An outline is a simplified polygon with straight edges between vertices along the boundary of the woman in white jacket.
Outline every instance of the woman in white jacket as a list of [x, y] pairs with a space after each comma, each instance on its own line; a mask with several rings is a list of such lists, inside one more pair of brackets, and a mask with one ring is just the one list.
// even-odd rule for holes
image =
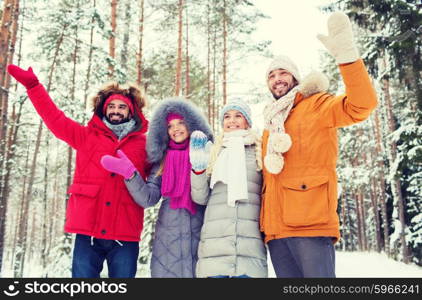
[[223, 132], [217, 139], [211, 150], [210, 161], [206, 172], [191, 172], [191, 190], [192, 200], [198, 204], [207, 205], [199, 244], [198, 253], [199, 258], [196, 269], [196, 277], [267, 277], [267, 268], [266, 249], [259, 228], [259, 220], [261, 199], [262, 175], [261, 143], [259, 135], [251, 130], [252, 121], [250, 108], [245, 102], [239, 99], [235, 99], [224, 106], [220, 113], [220, 118], [223, 128]]

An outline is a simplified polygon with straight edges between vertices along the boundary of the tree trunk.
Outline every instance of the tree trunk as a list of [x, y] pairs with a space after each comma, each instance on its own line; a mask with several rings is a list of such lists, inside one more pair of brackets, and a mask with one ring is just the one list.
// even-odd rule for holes
[[[14, 5], [15, 0], [4, 0], [4, 3], [0, 27], [0, 88], [0, 142], [4, 141], [5, 137], [5, 128], [7, 120], [7, 102], [3, 100], [4, 96], [7, 92], [5, 85], [6, 71], [7, 62], [9, 50], [9, 46], [11, 33], [11, 27], [13, 15]], [[2, 158], [3, 152], [0, 152], [0, 159]], [[4, 150], [3, 146], [1, 150]]]
[[46, 141], [46, 148], [47, 154], [45, 158], [44, 175], [44, 188], [42, 201], [43, 207], [43, 212], [44, 216], [42, 219], [42, 233], [41, 231], [42, 236], [41, 247], [42, 247], [41, 252], [41, 264], [44, 271], [47, 265], [48, 247], [47, 239], [48, 237], [48, 232], [47, 224], [51, 219], [47, 217], [49, 209], [48, 208], [48, 183], [49, 169], [48, 165], [49, 159], [49, 146], [50, 134], [46, 134], [45, 143]]
[[214, 26], [213, 48], [213, 71], [212, 90], [212, 94], [211, 92], [212, 98], [212, 112], [211, 121], [212, 119], [211, 128], [212, 126], [214, 132], [216, 132], [216, 112], [218, 108], [217, 106], [218, 106], [216, 102], [217, 101], [216, 92], [217, 72], [217, 26]]
[[[75, 32], [75, 45], [73, 55], [73, 64], [72, 79], [72, 83], [70, 92], [71, 100], [72, 101], [76, 104], [75, 98], [76, 82], [77, 67], [78, 55], [79, 48], [78, 37], [78, 28], [76, 25]], [[72, 178], [72, 169], [73, 155], [73, 151], [72, 147], [68, 146], [68, 153], [67, 174], [66, 179], [67, 177], [66, 191], [70, 187]], [[66, 205], [68, 200], [67, 198], [69, 197], [66, 197]]]
[[[383, 246], [385, 253], [389, 256], [391, 255], [390, 250], [389, 227], [388, 217], [387, 212], [387, 207], [385, 195], [386, 188], [385, 183], [385, 174], [384, 170], [386, 169], [383, 159], [378, 159], [377, 163], [378, 165], [378, 175], [379, 181], [380, 191], [378, 191], [380, 202], [382, 221], [383, 227], [384, 241]], [[375, 123], [373, 127], [375, 132], [376, 144], [376, 152], [380, 154], [384, 153], [383, 145], [381, 139], [381, 128], [379, 120], [379, 115], [378, 110], [375, 111], [374, 120]]]
[[[6, 62], [3, 61], [6, 56], [0, 55], [0, 69], [2, 78], [0, 81], [0, 166], [6, 170], [6, 175], [1, 171], [0, 178], [0, 271], [3, 264], [4, 234], [5, 236], [5, 224], [7, 213], [8, 179], [8, 174], [10, 173], [11, 165], [9, 158], [10, 154], [8, 145], [9, 139], [6, 134], [7, 133], [8, 111], [8, 99], [9, 93], [5, 91], [10, 88], [10, 75], [5, 70], [7, 64], [13, 62], [14, 52], [18, 27], [19, 9], [19, 0], [9, 1], [9, 6], [13, 1], [13, 11], [11, 16], [8, 16], [12, 9], [7, 6], [8, 1], [5, 1], [5, 6], [3, 12], [1, 24], [0, 43], [0, 53], [8, 53]], [[11, 20], [12, 24], [11, 31], [8, 35], [8, 27], [5, 23], [9, 17], [13, 19]], [[8, 52], [2, 50], [6, 50], [7, 47]]]
[[342, 240], [342, 250], [344, 251], [348, 250], [346, 249], [347, 241], [347, 232], [346, 227], [347, 229], [346, 216], [346, 207], [347, 203], [346, 199], [346, 195], [342, 195], [339, 200], [341, 201], [341, 220], [342, 224], [341, 228], [342, 228], [341, 232]]
[[363, 246], [363, 250], [366, 251], [368, 250], [367, 243], [366, 224], [366, 212], [364, 200], [364, 194], [363, 189], [361, 186], [358, 191], [358, 196], [360, 212], [362, 237]]
[[[412, 74], [414, 75], [410, 77], [412, 82], [414, 94], [415, 94], [416, 102], [414, 106], [414, 111], [422, 111], [422, 83], [420, 79], [422, 76], [422, 68], [421, 51], [421, 47], [419, 42], [419, 51], [415, 51], [410, 55], [413, 55]], [[420, 126], [422, 125], [422, 119], [420, 114], [417, 114], [417, 125]], [[420, 23], [417, 32], [419, 32], [419, 39], [421, 33], [422, 27]], [[419, 0], [419, 13], [421, 8], [421, 1]]]
[[223, 71], [222, 69], [223, 77], [223, 104], [224, 106], [227, 102], [227, 10], [226, 1], [228, 0], [223, 0]]
[[2, 163], [5, 156], [5, 150], [8, 116], [8, 90], [10, 86], [10, 76], [6, 70], [7, 64], [12, 63], [13, 59], [15, 45], [18, 26], [19, 10], [19, 0], [10, 0], [6, 1], [1, 22], [0, 41], [0, 59], [0, 148], [0, 163]]
[[136, 81], [138, 85], [141, 85], [142, 81], [142, 69], [143, 49], [143, 44], [144, 24], [144, 0], [140, 0], [139, 4], [140, 6], [139, 36], [139, 46], [137, 58], [137, 81]]
[[[5, 0], [2, 15], [0, 27], [0, 100], [0, 166], [2, 170], [6, 160], [5, 150], [8, 112], [8, 86], [6, 86], [6, 70], [9, 54], [9, 48], [11, 33], [11, 28], [14, 6], [14, 0]], [[0, 174], [0, 215], [1, 219], [0, 223], [4, 223], [5, 210], [7, 205], [4, 198], [2, 197], [4, 184], [4, 179], [2, 174]], [[4, 226], [0, 224], [0, 232], [4, 234]], [[1, 246], [0, 251], [2, 248], [2, 244]]]
[[207, 9], [207, 98], [208, 118], [208, 123], [211, 124], [212, 107], [211, 104], [211, 62], [210, 64], [211, 56], [211, 35], [210, 14], [211, 16], [210, 0], [208, 0]]
[[[376, 194], [376, 190], [375, 179], [371, 177], [366, 190], [369, 190], [369, 195], [370, 203], [372, 210], [374, 216], [373, 217], [374, 222], [375, 242], [376, 251], [381, 253], [381, 241], [380, 222], [378, 210], [378, 203]], [[369, 154], [369, 158], [365, 151], [362, 154], [362, 163], [364, 164], [369, 161], [373, 164], [370, 166], [372, 169], [376, 169], [375, 163], [376, 159], [376, 155], [372, 150]], [[368, 245], [369, 243], [368, 239], [369, 232], [365, 235], [366, 246], [367, 250], [370, 250]], [[364, 214], [365, 216], [368, 210], [363, 202]], [[365, 222], [365, 228], [366, 226], [366, 221]], [[366, 220], [366, 216], [365, 219]]]
[[127, 59], [129, 55], [129, 49], [128, 51], [130, 33], [131, 15], [131, 10], [130, 8], [131, 0], [126, 0], [125, 13], [125, 31], [123, 37], [123, 41], [121, 55], [121, 62], [122, 68], [126, 73], [127, 74], [128, 72]]
[[374, 226], [375, 232], [376, 250], [377, 252], [381, 252], [382, 248], [381, 229], [380, 218], [378, 210], [377, 191], [377, 186], [376, 179], [372, 177], [371, 180], [371, 184], [370, 193], [372, 209], [374, 214], [375, 223]]
[[[409, 263], [410, 259], [410, 254], [407, 245], [405, 235], [406, 230], [407, 226], [405, 222], [404, 213], [405, 205], [401, 190], [401, 186], [400, 179], [395, 176], [390, 182], [390, 185], [393, 196], [393, 201], [395, 206], [397, 206], [399, 220], [401, 224], [400, 232], [399, 232], [401, 247], [402, 256], [405, 263]], [[396, 130], [397, 126], [393, 116], [392, 104], [390, 91], [389, 80], [385, 78], [382, 80], [383, 86], [383, 90], [385, 102], [386, 113], [388, 120], [390, 134]], [[397, 151], [397, 146], [395, 142], [391, 140], [390, 144], [390, 148], [387, 152], [390, 162], [390, 166], [394, 166], [397, 158], [398, 160]], [[387, 65], [385, 56], [383, 60], [384, 67]]]
[[189, 56], [189, 38], [188, 31], [189, 33], [188, 14], [188, 7], [186, 3], [186, 40], [185, 47], [186, 51], [185, 58], [186, 67], [185, 72], [185, 95], [186, 99], [189, 99], [190, 87], [190, 75]]
[[9, 181], [13, 165], [12, 161], [15, 157], [15, 148], [17, 137], [19, 130], [19, 124], [23, 106], [24, 102], [19, 103], [18, 111], [16, 114], [16, 108], [14, 104], [12, 108], [11, 121], [11, 125], [9, 129], [7, 146], [6, 155], [7, 153], [6, 172], [4, 179], [4, 184], [3, 193], [2, 197], [4, 198], [6, 203], [10, 192], [10, 186]]
[[[16, 235], [16, 239], [14, 251], [16, 254], [14, 260], [14, 277], [22, 277], [24, 251], [23, 247], [26, 236], [25, 228], [27, 223], [27, 206], [28, 202], [25, 197], [25, 193], [28, 182], [28, 175], [26, 172], [23, 178], [21, 195], [18, 206], [19, 208], [19, 215], [17, 224], [18, 230]], [[28, 170], [29, 166], [30, 147], [31, 143], [28, 138], [27, 145], [27, 150], [25, 158], [25, 170]]]
[[358, 242], [359, 250], [362, 251], [363, 251], [363, 241], [362, 230], [362, 226], [361, 219], [362, 221], [361, 214], [360, 203], [358, 191], [356, 190], [355, 189], [354, 194], [356, 210], [357, 229]]
[[[22, 110], [24, 102], [22, 100], [19, 104], [17, 115], [16, 112], [16, 104], [13, 104], [12, 108], [11, 123], [9, 127], [7, 150], [6, 173], [4, 181], [4, 185], [2, 197], [7, 200], [10, 192], [10, 188], [9, 179], [11, 174], [12, 168], [13, 163], [12, 162], [15, 156], [15, 147], [19, 130], [20, 118], [22, 114]], [[17, 64], [20, 65], [20, 61], [22, 46], [23, 28], [24, 14], [21, 20], [19, 45], [18, 58]], [[12, 251], [16, 250], [16, 245], [18, 238], [18, 226], [14, 226], [13, 240], [12, 247], [11, 246]], [[10, 264], [11, 268], [13, 268], [15, 261], [14, 251], [11, 257], [12, 257]], [[18, 25], [17, 18], [16, 20], [16, 29], [13, 31], [17, 33]], [[0, 238], [4, 246], [4, 234]], [[17, 88], [17, 84], [15, 84], [14, 92], [16, 92]], [[18, 216], [22, 210], [18, 209], [17, 214]], [[21, 205], [23, 199], [20, 199], [19, 205]], [[20, 220], [16, 216], [15, 221]], [[5, 215], [3, 219], [5, 221], [6, 217]], [[11, 51], [11, 56], [12, 54], [15, 51]], [[8, 61], [12, 61], [11, 57]], [[15, 49], [12, 46], [11, 49]], [[6, 205], [9, 206], [8, 202]]]
[[109, 39], [109, 54], [112, 61], [110, 62], [109, 71], [109, 77], [113, 79], [114, 73], [114, 66], [116, 47], [116, 30], [117, 24], [116, 20], [117, 14], [117, 0], [111, 0], [111, 25], [112, 33]]
[[[352, 209], [350, 206], [349, 201], [348, 202], [346, 198], [345, 204], [346, 206], [347, 226], [348, 226], [349, 241], [349, 245], [351, 245], [350, 249], [351, 251], [356, 250], [356, 243], [354, 243], [353, 239], [354, 235], [353, 232], [353, 228], [352, 223], [353, 225], [352, 216]], [[345, 248], [348, 249], [350, 248]], [[345, 195], [344, 197], [346, 197]]]
[[178, 96], [180, 95], [181, 83], [181, 77], [182, 55], [182, 37], [183, 15], [183, 0], [179, 0], [178, 11], [179, 9], [178, 18], [178, 40], [177, 57], [176, 64], [175, 85], [175, 95]]
[[[36, 232], [38, 233], [40, 232], [34, 228], [36, 228], [37, 214], [33, 214], [29, 213], [30, 212], [37, 211], [37, 203], [35, 202], [30, 202], [32, 203], [28, 203], [28, 228], [28, 233], [26, 237], [25, 250], [25, 260], [23, 264], [23, 266], [25, 266], [30, 265], [32, 260], [34, 259], [35, 253], [34, 249], [38, 244], [39, 246], [40, 241], [36, 239]], [[26, 275], [25, 269], [22, 269], [22, 277], [25, 277]]]
[[[94, 25], [95, 19], [93, 16], [90, 31], [90, 42], [89, 47], [88, 62], [86, 78], [84, 93], [84, 109], [88, 108], [87, 107], [88, 98], [90, 83], [92, 63], [93, 52], [94, 48], [93, 44], [94, 30]], [[93, 7], [95, 10], [96, 4], [96, 0], [93, 0]], [[86, 121], [86, 117], [84, 113], [84, 122]]]

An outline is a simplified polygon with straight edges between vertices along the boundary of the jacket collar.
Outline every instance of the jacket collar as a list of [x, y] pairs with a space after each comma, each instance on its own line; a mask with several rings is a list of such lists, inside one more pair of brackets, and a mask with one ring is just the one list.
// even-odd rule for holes
[[293, 107], [303, 100], [317, 93], [326, 92], [328, 88], [329, 84], [328, 78], [321, 72], [313, 71], [307, 75], [301, 82], [299, 86], [299, 90], [295, 98], [294, 102]]
[[303, 96], [303, 98], [306, 98], [314, 94], [322, 92], [326, 92], [329, 86], [329, 82], [328, 79], [323, 73], [315, 71], [313, 71], [307, 75], [301, 82], [299, 86], [299, 91]]
[[[91, 119], [88, 123], [88, 126], [96, 129], [108, 135], [114, 136], [113, 132], [107, 127], [98, 115], [94, 114]], [[143, 112], [138, 112], [137, 116], [135, 118], [138, 124], [136, 129], [128, 134], [128, 136], [132, 134], [133, 133], [146, 133], [148, 126], [149, 122], [148, 121], [142, 113]]]

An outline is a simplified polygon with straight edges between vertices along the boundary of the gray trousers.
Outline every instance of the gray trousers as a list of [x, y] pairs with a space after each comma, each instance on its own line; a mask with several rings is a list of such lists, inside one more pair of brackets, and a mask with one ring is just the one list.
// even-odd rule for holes
[[295, 278], [324, 277], [335, 277], [335, 252], [331, 237], [291, 237], [287, 238], [282, 238], [268, 241], [268, 246], [275, 273], [278, 278]]

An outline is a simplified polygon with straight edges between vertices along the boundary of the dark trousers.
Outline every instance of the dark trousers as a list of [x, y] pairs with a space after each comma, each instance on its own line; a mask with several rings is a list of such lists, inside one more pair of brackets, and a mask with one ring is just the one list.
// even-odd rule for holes
[[219, 275], [215, 276], [211, 276], [207, 278], [252, 278], [247, 275], [232, 276], [224, 275]]
[[288, 238], [282, 238], [268, 241], [268, 246], [275, 273], [278, 278], [298, 278], [321, 277], [335, 277], [335, 252], [331, 237], [290, 237]]
[[72, 278], [99, 278], [103, 268], [104, 260], [108, 261], [107, 262], [109, 278], [131, 278], [135, 277], [137, 266], [137, 260], [139, 252], [139, 243], [135, 242], [119, 241], [119, 243], [114, 240], [109, 240], [93, 238], [91, 244], [91, 237], [86, 235], [78, 234], [77, 233], [73, 252], [72, 271]]

